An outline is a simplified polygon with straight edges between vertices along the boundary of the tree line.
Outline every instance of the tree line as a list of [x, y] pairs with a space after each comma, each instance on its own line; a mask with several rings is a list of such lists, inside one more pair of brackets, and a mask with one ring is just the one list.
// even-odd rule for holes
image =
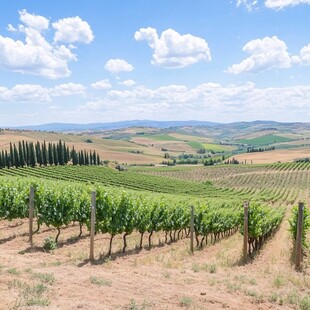
[[99, 154], [94, 151], [87, 152], [86, 150], [76, 151], [73, 145], [71, 150], [65, 143], [60, 140], [56, 143], [47, 142], [40, 143], [38, 140], [36, 143], [32, 142], [23, 141], [18, 142], [17, 144], [11, 142], [9, 150], [2, 150], [0, 153], [0, 169], [5, 168], [33, 167], [38, 166], [66, 165], [70, 162], [74, 165], [100, 165], [101, 163]]

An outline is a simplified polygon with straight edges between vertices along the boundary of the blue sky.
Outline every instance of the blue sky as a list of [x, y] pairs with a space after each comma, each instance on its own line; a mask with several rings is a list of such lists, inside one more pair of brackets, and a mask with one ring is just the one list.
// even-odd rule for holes
[[260, 119], [282, 121], [310, 121], [310, 18], [310, 0], [194, 0], [133, 0], [129, 1], [79, 0], [54, 1], [28, 0], [20, 1], [10, 0], [0, 6], [0, 126], [39, 124], [53, 122], [73, 122], [78, 123], [105, 122], [134, 119], [179, 120], [204, 120], [220, 122], [249, 121]]

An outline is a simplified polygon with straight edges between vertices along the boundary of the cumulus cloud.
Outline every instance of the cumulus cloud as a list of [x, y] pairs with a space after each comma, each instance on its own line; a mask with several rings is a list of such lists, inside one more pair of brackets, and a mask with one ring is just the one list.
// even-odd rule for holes
[[19, 30], [15, 28], [12, 24], [8, 24], [7, 29], [9, 32], [16, 32]]
[[15, 85], [14, 87], [10, 88], [0, 86], [0, 102], [29, 102], [34, 103], [43, 102], [47, 102], [52, 101], [53, 97], [82, 95], [86, 94], [85, 93], [86, 88], [80, 84], [70, 83], [62, 84], [50, 88], [44, 87], [40, 85], [34, 84], [25, 84]]
[[167, 68], [182, 68], [196, 63], [200, 61], [211, 61], [211, 53], [208, 44], [204, 39], [188, 34], [182, 35], [172, 29], [168, 29], [162, 32], [160, 38], [158, 35], [156, 29], [149, 27], [147, 28], [142, 28], [134, 34], [135, 40], [140, 41], [146, 40], [153, 51], [153, 58], [151, 63], [154, 65], [161, 66]]
[[294, 61], [299, 64], [302, 65], [310, 65], [310, 44], [307, 44], [309, 45], [303, 47], [300, 52], [300, 55], [298, 56], [294, 56]]
[[287, 121], [291, 119], [296, 120], [305, 121], [310, 115], [310, 86], [302, 86], [258, 88], [251, 82], [239, 85], [228, 85], [224, 86], [217, 83], [203, 83], [191, 88], [181, 85], [168, 85], [153, 89], [142, 86], [138, 86], [128, 90], [111, 90], [104, 94], [101, 98], [90, 101], [79, 107], [78, 111], [94, 115], [104, 117], [108, 114], [110, 119], [135, 119], [138, 113], [141, 118], [158, 119], [171, 119], [171, 115], [176, 119], [206, 119], [215, 121], [226, 122], [238, 120], [244, 120], [269, 119], [271, 114], [277, 115], [277, 120]]
[[250, 41], [243, 47], [243, 51], [248, 52], [251, 56], [247, 58], [240, 63], [239, 64], [235, 64], [228, 68], [228, 73], [239, 74], [245, 72], [257, 73], [258, 72], [273, 68], [287, 68], [291, 67], [292, 60], [287, 50], [286, 43], [275, 36], [271, 37], [266, 37], [262, 39], [258, 39]]
[[101, 80], [96, 82], [92, 84], [91, 85], [92, 88], [97, 89], [110, 89], [112, 87], [108, 79], [103, 79], [105, 80]]
[[131, 87], [135, 85], [137, 83], [133, 80], [129, 79], [130, 80], [126, 80], [122, 82], [123, 85], [129, 87]]
[[21, 11], [19, 11], [21, 23], [22, 21], [24, 25], [30, 28], [35, 29], [39, 31], [42, 31], [48, 29], [49, 25], [49, 20], [46, 18], [42, 16], [32, 14], [28, 13], [25, 9]]
[[90, 27], [88, 23], [84, 21], [78, 16], [72, 17], [61, 19], [51, 25], [56, 30], [54, 38], [55, 42], [59, 41], [71, 43], [77, 42], [81, 43], [85, 43], [87, 44], [93, 41], [94, 36]]
[[121, 72], [129, 72], [135, 69], [134, 68], [134, 67], [126, 61], [122, 59], [111, 59], [107, 61], [104, 68], [108, 71], [113, 74], [117, 74]]
[[282, 9], [289, 6], [296, 6], [302, 4], [310, 4], [310, 0], [267, 0], [265, 1], [265, 5], [267, 8], [276, 9]]
[[[24, 10], [21, 11], [19, 11], [21, 24], [16, 28], [9, 24], [8, 29], [11, 31], [19, 31], [25, 35], [25, 41], [15, 40], [9, 37], [0, 36], [0, 67], [4, 69], [25, 74], [30, 74], [55, 79], [69, 76], [71, 72], [68, 67], [68, 62], [77, 60], [77, 56], [71, 51], [72, 47], [71, 45], [57, 44], [50, 44], [43, 35], [44, 31], [49, 29], [49, 20], [42, 16], [31, 14]], [[82, 36], [79, 27], [72, 29], [71, 37], [83, 43], [83, 36]]]
[[237, 7], [243, 6], [247, 9], [246, 10], [250, 12], [254, 10], [256, 7], [258, 3], [258, 1], [256, 0], [236, 0], [236, 3]]
[[83, 85], [79, 84], [71, 83], [67, 83], [65, 84], [61, 84], [56, 86], [52, 89], [50, 90], [50, 94], [53, 96], [64, 96], [77, 95], [81, 95], [85, 93], [85, 89], [86, 89]]

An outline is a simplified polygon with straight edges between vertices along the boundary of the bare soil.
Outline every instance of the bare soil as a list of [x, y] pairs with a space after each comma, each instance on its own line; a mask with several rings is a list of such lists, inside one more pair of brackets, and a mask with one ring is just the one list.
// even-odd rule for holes
[[247, 163], [253, 162], [251, 163], [255, 164], [261, 164], [281, 162], [290, 162], [295, 160], [296, 159], [310, 157], [310, 148], [300, 148], [296, 149], [287, 149], [270, 151], [264, 152], [246, 153], [233, 156], [235, 158], [241, 162], [245, 162], [245, 159]]
[[184, 239], [168, 244], [163, 243], [164, 235], [159, 233], [154, 236], [152, 249], [147, 248], [147, 234], [144, 239], [144, 248], [140, 251], [136, 248], [139, 243], [139, 234], [135, 233], [128, 237], [128, 248], [125, 254], [121, 253], [122, 245], [121, 235], [116, 238], [113, 245], [113, 253], [111, 257], [105, 257], [108, 250], [109, 236], [98, 234], [95, 239], [95, 262], [90, 263], [88, 259], [89, 251], [89, 236], [86, 229], [81, 238], [76, 238], [80, 229], [76, 224], [62, 229], [58, 248], [50, 252], [45, 252], [42, 247], [45, 237], [55, 237], [56, 231], [47, 227], [41, 228], [40, 233], [34, 236], [34, 248], [30, 249], [27, 236], [28, 224], [26, 220], [12, 222], [0, 221], [0, 309], [38, 309], [44, 307], [48, 309], [224, 309], [298, 309], [300, 301], [310, 295], [310, 281], [309, 258], [305, 259], [303, 272], [295, 272], [291, 262], [292, 245], [287, 228], [287, 222], [284, 221], [276, 235], [268, 242], [257, 256], [246, 265], [241, 264], [242, 236], [238, 233], [213, 245], [207, 244], [203, 250], [195, 251], [194, 256], [189, 253], [189, 239]]

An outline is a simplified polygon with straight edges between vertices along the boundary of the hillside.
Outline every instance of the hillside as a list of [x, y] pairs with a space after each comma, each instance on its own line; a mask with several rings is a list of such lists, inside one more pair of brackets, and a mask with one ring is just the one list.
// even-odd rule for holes
[[[95, 150], [102, 159], [123, 164], [153, 165], [170, 162], [183, 163], [201, 163], [211, 158], [218, 160], [232, 156], [238, 159], [263, 163], [282, 161], [291, 161], [307, 156], [310, 145], [310, 123], [283, 123], [259, 121], [247, 123], [243, 122], [227, 124], [219, 124], [207, 122], [197, 122], [193, 121], [183, 122], [130, 121], [106, 124], [91, 124], [85, 125], [73, 124], [56, 124], [42, 125], [42, 127], [33, 127], [42, 130], [24, 130], [8, 129], [0, 131], [0, 150], [8, 150], [10, 142], [15, 143], [22, 140], [28, 141], [55, 142], [61, 139], [71, 147], [74, 145], [77, 150]], [[259, 153], [240, 155], [247, 153], [249, 148], [255, 150], [262, 149]], [[114, 126], [125, 128], [110, 129]], [[260, 152], [266, 150], [270, 152]]]

